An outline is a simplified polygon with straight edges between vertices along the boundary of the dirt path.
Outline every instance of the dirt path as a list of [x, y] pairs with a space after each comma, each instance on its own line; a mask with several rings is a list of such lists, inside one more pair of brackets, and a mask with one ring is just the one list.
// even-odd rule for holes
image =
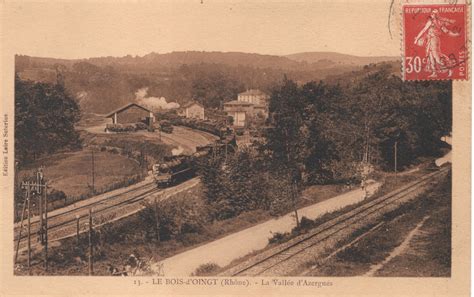
[[406, 251], [410, 246], [411, 240], [412, 242], [413, 237], [419, 233], [420, 229], [428, 218], [429, 218], [429, 216], [425, 216], [407, 235], [401, 244], [397, 247], [381, 262], [375, 265], [372, 265], [367, 273], [363, 275], [368, 277], [373, 276], [381, 269], [389, 262], [394, 258], [399, 255]]
[[[152, 264], [152, 269], [156, 272], [160, 271], [166, 276], [185, 276], [190, 275], [201, 265], [207, 263], [214, 263], [222, 267], [230, 264], [233, 260], [244, 256], [254, 251], [262, 249], [266, 247], [270, 238], [277, 232], [289, 232], [295, 225], [295, 220], [292, 212], [279, 218], [273, 219], [198, 247], [166, 259], [158, 263]], [[305, 207], [299, 210], [300, 217], [306, 216], [309, 219], [314, 219], [323, 215], [328, 212], [331, 212], [352, 204], [362, 201], [367, 193], [359, 189], [354, 190], [318, 203]], [[369, 194], [373, 194], [380, 185], [379, 183], [371, 183], [368, 188]]]

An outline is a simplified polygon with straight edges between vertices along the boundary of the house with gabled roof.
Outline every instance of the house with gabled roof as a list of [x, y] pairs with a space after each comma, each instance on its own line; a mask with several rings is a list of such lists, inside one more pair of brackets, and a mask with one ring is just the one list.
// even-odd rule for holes
[[136, 103], [131, 102], [125, 105], [112, 111], [104, 117], [112, 119], [112, 124], [131, 124], [135, 123], [142, 122], [148, 125], [152, 125], [154, 121], [154, 116], [152, 111]]
[[182, 106], [178, 112], [179, 115], [188, 118], [192, 118], [204, 120], [205, 118], [205, 109], [203, 105], [198, 102], [192, 101], [189, 102]]

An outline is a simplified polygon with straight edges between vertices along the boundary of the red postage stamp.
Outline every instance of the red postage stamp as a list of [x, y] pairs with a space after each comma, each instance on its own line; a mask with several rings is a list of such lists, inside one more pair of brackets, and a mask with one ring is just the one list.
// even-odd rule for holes
[[426, 3], [416, 4], [408, 3], [403, 5], [402, 9], [403, 21], [403, 46], [404, 56], [402, 73], [404, 80], [439, 80], [441, 79], [460, 80], [468, 78], [468, 61], [467, 30], [467, 5], [458, 3], [452, 4], [430, 4]]

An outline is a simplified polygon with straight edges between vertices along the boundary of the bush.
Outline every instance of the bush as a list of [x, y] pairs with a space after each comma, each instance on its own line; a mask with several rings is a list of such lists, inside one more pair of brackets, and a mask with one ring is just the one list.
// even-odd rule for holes
[[269, 243], [270, 244], [279, 244], [284, 242], [288, 240], [290, 234], [286, 232], [285, 233], [275, 232], [272, 237], [268, 239]]
[[48, 194], [48, 200], [50, 201], [65, 200], [67, 196], [66, 195], [63, 191], [58, 191], [54, 189]]
[[137, 122], [135, 125], [135, 129], [138, 130], [146, 130], [148, 129], [148, 125], [144, 124], [146, 123], [141, 122]]
[[[303, 216], [300, 221], [299, 226], [299, 230], [293, 230], [296, 231], [303, 230], [307, 230], [311, 229], [315, 227], [315, 222], [313, 220], [306, 218], [308, 217]], [[296, 227], [293, 229], [297, 229]]]
[[145, 208], [139, 215], [142, 223], [147, 233], [147, 238], [155, 238], [158, 240], [168, 240], [175, 239], [186, 244], [192, 244], [199, 241], [199, 237], [198, 233], [202, 230], [206, 220], [206, 209], [200, 204], [198, 200], [193, 197], [186, 197], [170, 200], [166, 200], [159, 203], [158, 208], [152, 203], [145, 203]]
[[221, 268], [220, 266], [214, 263], [206, 263], [199, 266], [192, 275], [193, 276], [210, 276], [212, 275]]
[[108, 124], [106, 125], [106, 129], [107, 131], [116, 132], [132, 132], [137, 130], [137, 128], [136, 124]]

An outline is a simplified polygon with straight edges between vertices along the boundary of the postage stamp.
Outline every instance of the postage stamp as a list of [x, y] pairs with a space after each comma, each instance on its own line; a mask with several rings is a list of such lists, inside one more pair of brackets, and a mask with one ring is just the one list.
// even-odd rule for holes
[[402, 73], [404, 80], [437, 80], [441, 79], [456, 80], [468, 79], [468, 69], [467, 22], [467, 5], [464, 3], [451, 3], [441, 4], [431, 4], [425, 3], [417, 4], [407, 3], [402, 6], [403, 45], [402, 49], [404, 57], [403, 62]]

